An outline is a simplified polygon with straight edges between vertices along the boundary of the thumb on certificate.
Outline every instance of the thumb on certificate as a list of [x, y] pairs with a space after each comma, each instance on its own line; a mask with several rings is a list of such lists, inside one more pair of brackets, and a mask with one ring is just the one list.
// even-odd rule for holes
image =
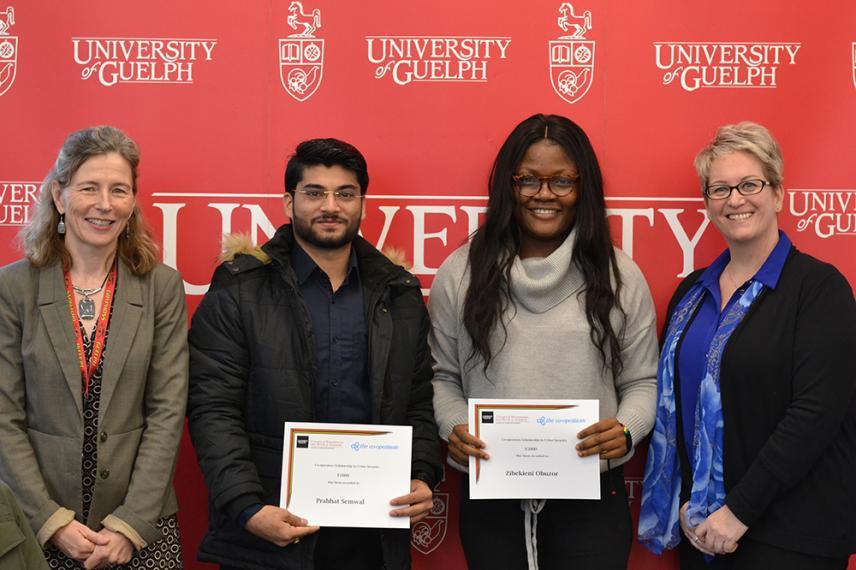
[[424, 481], [417, 479], [413, 479], [411, 482], [411, 493], [395, 498], [390, 501], [390, 505], [409, 505], [431, 499], [433, 497], [433, 493], [430, 487]]
[[287, 523], [293, 526], [307, 526], [308, 522], [307, 520], [297, 516], [284, 509], [281, 509], [282, 520]]

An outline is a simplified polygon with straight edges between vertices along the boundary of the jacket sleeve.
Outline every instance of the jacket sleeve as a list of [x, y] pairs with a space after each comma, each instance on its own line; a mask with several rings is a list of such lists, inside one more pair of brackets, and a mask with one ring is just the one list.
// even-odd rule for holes
[[163, 536], [155, 526], [161, 514], [164, 501], [171, 490], [179, 446], [183, 431], [188, 381], [187, 315], [183, 283], [178, 273], [161, 267], [156, 269], [153, 281], [155, 305], [153, 342], [147, 374], [145, 393], [145, 424], [124, 502], [112, 514], [135, 530], [147, 544], [157, 540]]
[[459, 340], [456, 333], [459, 320], [458, 294], [460, 283], [460, 276], [455, 275], [453, 264], [460, 261], [457, 252], [439, 270], [432, 285], [428, 306], [431, 319], [431, 329], [429, 341], [434, 362], [433, 371], [434, 409], [441, 438], [447, 441], [455, 425], [468, 423], [467, 413], [468, 407], [461, 376], [461, 364], [458, 359], [459, 349]]
[[428, 314], [418, 288], [413, 293], [418, 297], [414, 302], [420, 306], [418, 346], [407, 414], [409, 423], [413, 428], [413, 445], [412, 478], [427, 478], [426, 483], [433, 488], [442, 479], [442, 468], [440, 463], [436, 424], [434, 417], [433, 400], [431, 355], [427, 340], [430, 328]]
[[657, 393], [657, 355], [656, 315], [652, 298], [647, 284], [641, 272], [635, 264], [627, 258], [622, 274], [624, 285], [621, 292], [621, 302], [626, 314], [624, 330], [621, 340], [622, 372], [615, 381], [619, 402], [616, 417], [630, 432], [634, 445], [641, 441], [653, 428]]
[[50, 496], [34, 451], [28, 436], [26, 383], [22, 351], [23, 323], [21, 319], [21, 303], [12, 292], [11, 283], [16, 278], [7, 267], [0, 275], [0, 479], [11, 487], [35, 532], [39, 532], [50, 519], [61, 517], [67, 522], [69, 512], [57, 503]]
[[21, 556], [16, 559], [24, 562], [24, 567], [28, 570], [48, 570], [48, 565], [43, 552], [38, 543], [29, 522], [24, 515], [9, 488], [0, 483], [0, 568], [6, 568], [5, 560], [8, 564], [8, 568], [12, 568], [16, 552]]
[[190, 332], [190, 387], [188, 403], [189, 430], [213, 505], [236, 521], [244, 508], [262, 502], [264, 491], [251, 455], [244, 413], [249, 372], [249, 355], [241, 315], [238, 277], [233, 276], [222, 266], [215, 271], [210, 289], [195, 312]]
[[792, 399], [781, 420], [743, 476], [727, 495], [726, 504], [743, 523], [751, 527], [775, 498], [800, 482], [837, 435], [856, 394], [856, 384], [853, 380], [853, 372], [856, 368], [856, 303], [849, 285], [841, 274], [832, 269], [825, 274], [805, 283], [798, 304], [798, 315], [793, 340], [793, 375], [790, 380]]

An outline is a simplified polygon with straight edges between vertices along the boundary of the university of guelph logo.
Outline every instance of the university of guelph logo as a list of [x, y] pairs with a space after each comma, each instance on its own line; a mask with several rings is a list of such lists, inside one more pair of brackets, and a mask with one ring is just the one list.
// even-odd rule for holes
[[11, 26], [15, 24], [14, 15], [14, 8], [10, 6], [4, 11], [0, 11], [0, 97], [12, 86], [16, 76], [18, 45], [18, 40], [17, 36], [12, 36], [8, 33]]
[[289, 94], [299, 102], [305, 101], [315, 93], [320, 85], [323, 73], [324, 47], [325, 40], [314, 37], [316, 30], [321, 27], [321, 12], [316, 8], [307, 14], [299, 0], [292, 0], [289, 8], [288, 25], [297, 32], [289, 35], [287, 39], [279, 39], [280, 74], [282, 85]]
[[580, 100], [588, 91], [593, 81], [594, 71], [595, 41], [585, 39], [585, 34], [592, 29], [592, 14], [587, 10], [580, 15], [576, 15], [571, 2], [563, 2], [560, 6], [557, 24], [562, 31], [570, 33], [549, 42], [551, 82], [555, 92], [567, 102], [573, 104]]
[[435, 492], [433, 498], [433, 506], [428, 516], [413, 526], [411, 536], [411, 546], [423, 555], [428, 555], [439, 547], [446, 535], [448, 514], [449, 493], [441, 493]]

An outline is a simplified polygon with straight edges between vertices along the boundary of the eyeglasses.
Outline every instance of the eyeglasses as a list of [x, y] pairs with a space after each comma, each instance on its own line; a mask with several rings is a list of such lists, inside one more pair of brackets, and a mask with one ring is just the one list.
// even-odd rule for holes
[[560, 197], [566, 196], [576, 189], [578, 177], [572, 177], [559, 175], [551, 176], [515, 175], [512, 179], [519, 192], [523, 196], [532, 197], [539, 193], [543, 184], [547, 183], [549, 189], [555, 196]]
[[716, 200], [724, 200], [730, 197], [733, 190], [737, 190], [740, 195], [745, 196], [754, 195], [760, 193], [769, 183], [766, 181], [758, 179], [750, 179], [733, 186], [723, 184], [719, 184], [711, 186], [705, 186], [704, 193], [709, 199]]
[[308, 201], [313, 202], [320, 202], [326, 200], [331, 193], [337, 202], [342, 203], [350, 203], [355, 201], [364, 197], [355, 189], [345, 189], [332, 191], [328, 190], [304, 189], [297, 189], [295, 190], [305, 196]]

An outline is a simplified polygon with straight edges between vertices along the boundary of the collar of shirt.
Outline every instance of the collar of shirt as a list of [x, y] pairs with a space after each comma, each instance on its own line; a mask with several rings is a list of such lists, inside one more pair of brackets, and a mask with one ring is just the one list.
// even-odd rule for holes
[[[752, 278], [761, 282], [770, 289], [775, 289], [792, 245], [791, 241], [783, 231], [779, 230], [779, 239], [776, 245], [763, 264]], [[727, 248], [701, 275], [699, 281], [716, 299], [717, 306], [721, 305], [719, 282], [721, 274], [730, 260], [730, 252]]]
[[[305, 283], [316, 270], [323, 273], [323, 271], [302, 247], [295, 241], [292, 252], [292, 266], [298, 279], [298, 284], [302, 287]], [[356, 254], [353, 247], [351, 247], [348, 264], [348, 269], [343, 285], [347, 285], [352, 277], [358, 278], [359, 274], [357, 259]]]

